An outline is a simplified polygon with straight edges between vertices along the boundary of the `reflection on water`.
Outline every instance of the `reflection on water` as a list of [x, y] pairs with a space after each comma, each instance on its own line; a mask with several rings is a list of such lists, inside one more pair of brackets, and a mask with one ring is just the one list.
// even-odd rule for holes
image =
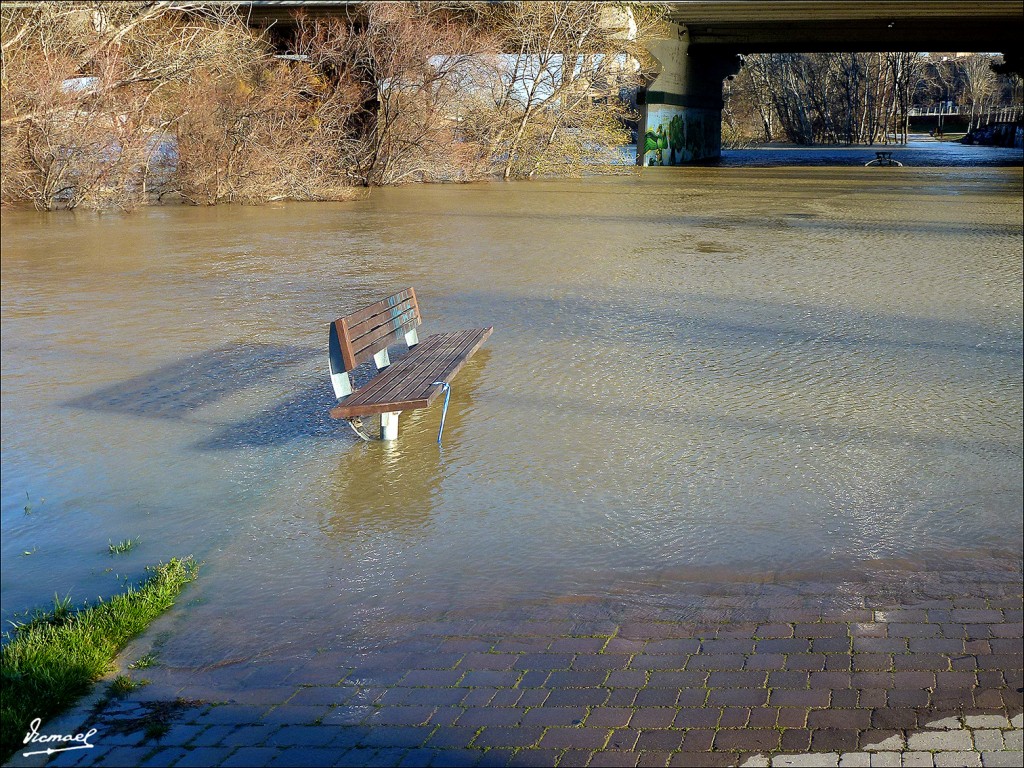
[[[113, 591], [150, 561], [194, 552], [206, 565], [177, 618], [189, 627], [164, 650], [168, 663], [209, 664], [296, 652], [414, 620], [555, 601], [638, 600], [680, 592], [686, 584], [870, 578], [874, 570], [916, 569], [977, 559], [1018, 567], [1022, 549], [1022, 174], [1020, 168], [866, 168], [854, 167], [646, 169], [639, 177], [381, 190], [354, 203], [206, 209], [158, 208], [127, 216], [3, 214], [3, 615], [69, 592], [78, 600]], [[398, 444], [364, 443], [326, 414], [332, 402], [326, 359], [328, 322], [408, 284], [417, 287], [427, 333], [494, 325], [495, 334], [455, 380], [442, 449], [435, 443], [441, 407], [404, 414]], [[129, 555], [111, 558], [106, 543], [130, 536], [142, 541]]]

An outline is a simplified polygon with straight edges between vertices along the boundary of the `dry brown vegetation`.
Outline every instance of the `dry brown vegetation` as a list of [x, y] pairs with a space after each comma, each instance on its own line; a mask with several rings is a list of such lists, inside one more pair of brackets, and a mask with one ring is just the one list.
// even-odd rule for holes
[[366, 3], [356, 19], [298, 19], [283, 58], [263, 35], [247, 27], [232, 5], [154, 2], [54, 2], [0, 6], [2, 89], [0, 201], [40, 208], [130, 208], [146, 202], [175, 198], [195, 204], [350, 198], [357, 187], [423, 181], [461, 181], [580, 173], [603, 166], [626, 139], [625, 121], [633, 117], [621, 96], [649, 75], [644, 40], [659, 19], [660, 8], [558, 0], [493, 4], [473, 2]]

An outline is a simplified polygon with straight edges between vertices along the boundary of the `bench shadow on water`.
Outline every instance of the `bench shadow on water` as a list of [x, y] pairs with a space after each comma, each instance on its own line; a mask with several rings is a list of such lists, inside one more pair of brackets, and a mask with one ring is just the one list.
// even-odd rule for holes
[[[243, 418], [211, 426], [211, 432], [191, 445], [196, 451], [225, 451], [243, 448], [270, 448], [308, 439], [332, 439], [356, 444], [360, 440], [340, 421], [331, 418], [328, 413], [335, 401], [326, 372], [311, 371], [309, 361], [323, 358], [326, 371], [326, 351], [304, 346], [255, 343], [228, 344], [179, 360], [64, 402], [66, 406], [92, 411], [165, 420], [187, 421], [201, 410], [251, 387], [279, 383], [284, 395], [252, 411]], [[405, 450], [401, 442], [391, 448], [370, 443], [370, 452], [357, 452], [357, 469], [344, 473], [368, 491], [389, 481], [385, 474], [397, 470], [397, 457]], [[470, 393], [486, 355], [466, 369], [460, 378], [459, 396], [452, 400], [444, 431], [451, 440], [457, 436], [464, 413], [470, 408]], [[352, 372], [357, 387], [363, 386], [376, 373], [372, 363], [365, 363]], [[403, 434], [422, 422], [419, 412], [407, 412], [402, 419]], [[408, 350], [403, 344], [390, 349], [392, 361], [400, 359]], [[403, 476], [417, 476], [416, 483], [438, 473], [435, 465], [434, 471], [423, 474], [402, 471]], [[373, 435], [377, 430], [376, 417], [366, 419], [365, 430]]]
[[250, 447], [270, 447], [306, 438], [346, 436], [326, 414], [334, 402], [328, 381], [316, 380], [296, 386], [288, 385], [295, 377], [310, 378], [303, 371], [312, 359], [324, 355], [323, 351], [306, 346], [256, 343], [230, 343], [159, 367], [151, 371], [104, 387], [66, 402], [67, 406], [92, 411], [165, 420], [204, 422], [196, 414], [202, 410], [252, 387], [283, 382], [288, 393], [282, 400], [257, 410], [245, 418], [224, 424], [211, 424], [212, 432], [192, 445], [197, 451], [219, 451]]
[[89, 410], [166, 419], [181, 419], [198, 410], [235, 393], [239, 390], [270, 378], [276, 371], [302, 362], [316, 355], [317, 351], [307, 347], [253, 343], [240, 343], [226, 345], [179, 360], [64, 403], [71, 407]]

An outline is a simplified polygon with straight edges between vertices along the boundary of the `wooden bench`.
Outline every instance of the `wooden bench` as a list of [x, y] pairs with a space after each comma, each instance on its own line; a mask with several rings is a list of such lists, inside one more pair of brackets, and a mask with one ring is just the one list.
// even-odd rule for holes
[[[338, 403], [329, 413], [335, 419], [348, 419], [375, 414], [381, 415], [381, 440], [397, 439], [399, 414], [405, 410], [428, 407], [443, 389], [438, 382], [449, 383], [465, 363], [492, 333], [493, 327], [450, 332], [432, 335], [420, 342], [416, 329], [422, 322], [414, 289], [410, 287], [349, 315], [340, 318], [331, 324], [329, 348], [331, 380]], [[379, 373], [357, 391], [352, 388], [351, 370], [372, 358]], [[410, 350], [392, 365], [389, 357], [388, 346], [404, 340]]]

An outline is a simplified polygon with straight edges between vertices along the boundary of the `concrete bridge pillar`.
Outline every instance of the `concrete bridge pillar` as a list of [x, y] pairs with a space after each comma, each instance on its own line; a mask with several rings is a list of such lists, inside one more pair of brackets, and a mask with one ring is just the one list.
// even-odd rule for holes
[[652, 41], [649, 50], [660, 65], [660, 72], [647, 88], [643, 100], [638, 141], [637, 163], [645, 165], [674, 165], [718, 159], [721, 153], [722, 80], [739, 71], [742, 62], [736, 54], [690, 45], [685, 27], [680, 26], [674, 37]]

